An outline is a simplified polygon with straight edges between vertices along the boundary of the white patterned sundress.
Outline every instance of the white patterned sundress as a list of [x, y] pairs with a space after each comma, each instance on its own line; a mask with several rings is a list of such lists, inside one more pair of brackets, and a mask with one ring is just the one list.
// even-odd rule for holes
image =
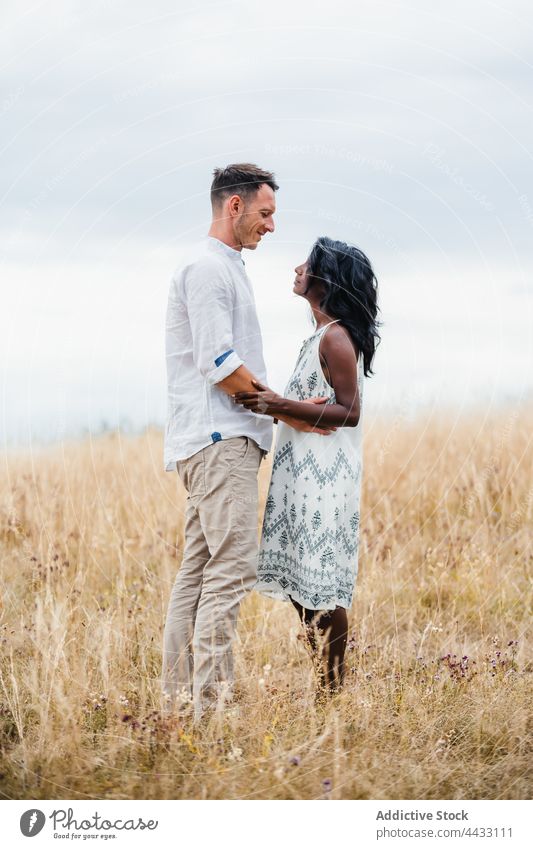
[[[282, 422], [278, 424], [271, 480], [266, 503], [258, 561], [258, 579], [254, 588], [268, 597], [288, 601], [292, 598], [308, 609], [323, 610], [351, 606], [358, 566], [360, 488], [362, 472], [362, 429], [361, 414], [357, 427], [341, 427], [327, 436], [295, 430]], [[319, 356], [320, 339], [331, 321], [304, 341], [294, 371], [284, 392], [285, 397], [300, 401], [317, 396], [328, 396], [328, 403], [335, 403], [334, 391], [323, 374]], [[364, 361], [361, 352], [358, 363], [358, 385], [362, 415]]]

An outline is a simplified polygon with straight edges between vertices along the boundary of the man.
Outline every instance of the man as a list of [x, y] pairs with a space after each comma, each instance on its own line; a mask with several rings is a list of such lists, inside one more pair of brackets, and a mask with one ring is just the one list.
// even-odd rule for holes
[[[167, 309], [166, 342], [168, 385], [168, 418], [165, 437], [165, 470], [177, 470], [188, 492], [185, 519], [185, 543], [183, 559], [171, 593], [164, 632], [162, 687], [167, 710], [172, 711], [177, 701], [193, 701], [195, 717], [199, 718], [207, 708], [231, 699], [234, 678], [232, 644], [240, 603], [255, 582], [257, 549], [257, 476], [261, 459], [267, 454], [272, 442], [272, 418], [248, 411], [233, 401], [234, 392], [254, 390], [253, 379], [265, 384], [266, 376], [261, 337], [252, 287], [245, 270], [242, 249], [254, 250], [265, 235], [274, 231], [275, 193], [278, 188], [272, 173], [250, 164], [238, 164], [215, 170], [211, 191], [213, 218], [206, 243], [194, 261], [179, 269], [172, 278]], [[298, 429], [313, 430], [310, 426], [290, 420]]]

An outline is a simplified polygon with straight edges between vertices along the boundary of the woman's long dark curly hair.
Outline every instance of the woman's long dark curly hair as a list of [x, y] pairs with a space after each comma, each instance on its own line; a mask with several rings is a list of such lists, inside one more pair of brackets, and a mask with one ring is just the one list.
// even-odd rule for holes
[[373, 373], [371, 366], [376, 348], [380, 341], [377, 298], [377, 281], [370, 262], [364, 253], [355, 246], [326, 237], [320, 237], [315, 241], [308, 259], [307, 273], [310, 287], [318, 280], [326, 289], [320, 308], [335, 318], [347, 329], [359, 352], [364, 354], [364, 375], [368, 376]]

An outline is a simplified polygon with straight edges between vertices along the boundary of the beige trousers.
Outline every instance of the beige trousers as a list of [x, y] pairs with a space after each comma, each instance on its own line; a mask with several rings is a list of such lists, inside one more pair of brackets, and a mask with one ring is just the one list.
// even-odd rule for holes
[[208, 706], [223, 705], [233, 694], [234, 668], [232, 645], [240, 603], [255, 583], [258, 545], [258, 512], [257, 473], [264, 453], [252, 438], [242, 436], [217, 441], [177, 464], [178, 473], [188, 492], [185, 522], [185, 543], [183, 559], [171, 592], [164, 631], [162, 688], [166, 708], [172, 710], [177, 703], [192, 699], [195, 715], [198, 719]]

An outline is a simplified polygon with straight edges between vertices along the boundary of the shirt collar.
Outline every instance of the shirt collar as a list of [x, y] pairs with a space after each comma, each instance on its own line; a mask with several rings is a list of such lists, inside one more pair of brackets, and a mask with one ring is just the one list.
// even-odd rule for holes
[[234, 261], [240, 262], [244, 265], [245, 264], [240, 251], [234, 249], [212, 236], [207, 236], [207, 248], [224, 254]]

